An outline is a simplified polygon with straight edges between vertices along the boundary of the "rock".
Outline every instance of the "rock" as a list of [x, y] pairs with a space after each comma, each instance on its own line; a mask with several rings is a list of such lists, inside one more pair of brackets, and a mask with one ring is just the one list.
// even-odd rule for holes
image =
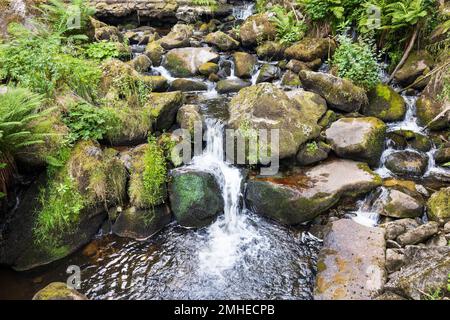
[[436, 163], [440, 164], [444, 164], [450, 162], [450, 144], [440, 147], [434, 154], [434, 158]]
[[219, 69], [219, 68], [218, 64], [210, 62], [208, 62], [201, 65], [200, 64], [199, 70], [200, 74], [204, 75], [205, 76], [209, 76], [210, 74], [217, 73]]
[[432, 194], [427, 203], [428, 212], [427, 212], [429, 219], [438, 222], [442, 224], [446, 223], [450, 221], [450, 187], [446, 187], [448, 188], [443, 188], [436, 192]]
[[201, 81], [186, 79], [178, 78], [180, 79], [176, 79], [171, 82], [169, 90], [172, 91], [180, 91], [184, 92], [193, 91], [205, 91], [208, 89], [207, 84]]
[[96, 41], [102, 41], [104, 40], [114, 42], [123, 42], [123, 36], [120, 32], [117, 27], [113, 26], [101, 26], [103, 27], [95, 28], [95, 34], [94, 36]]
[[149, 85], [153, 92], [163, 92], [167, 90], [168, 88], [168, 81], [165, 77], [161, 76], [148, 76], [146, 75], [142, 78], [145, 84]]
[[299, 76], [293, 72], [289, 70], [287, 70], [283, 75], [281, 81], [281, 85], [288, 86], [294, 86], [292, 87], [300, 86], [301, 84]]
[[395, 189], [388, 189], [386, 197], [383, 201], [383, 210], [382, 214], [386, 216], [397, 218], [411, 218], [420, 217], [423, 213], [424, 206], [421, 200], [418, 200], [419, 196], [414, 197], [409, 194], [407, 190], [400, 191]]
[[322, 63], [320, 58], [318, 58], [314, 60], [309, 62], [305, 62], [293, 59], [290, 60], [286, 65], [286, 69], [288, 69], [297, 74], [301, 71], [304, 70], [310, 71], [319, 69], [319, 68]]
[[201, 228], [210, 224], [219, 213], [223, 212], [223, 200], [220, 187], [212, 174], [206, 172], [196, 171], [188, 169], [176, 169], [171, 171], [171, 180], [169, 186], [169, 192], [172, 211], [178, 223], [185, 227]]
[[256, 57], [248, 53], [242, 52], [237, 52], [233, 53], [233, 59], [235, 66], [235, 75], [240, 78], [250, 78], [252, 75], [257, 60]]
[[317, 142], [311, 142], [313, 143], [308, 143], [301, 147], [298, 153], [296, 158], [299, 165], [304, 166], [316, 163], [324, 160], [328, 158], [328, 154], [331, 149], [329, 145], [323, 142], [315, 143]]
[[165, 226], [171, 222], [171, 214], [169, 208], [165, 205], [157, 206], [153, 208], [143, 210], [135, 207], [131, 207], [121, 212], [112, 227], [112, 232], [121, 237], [126, 237], [141, 240], [148, 238], [160, 230]]
[[[395, 80], [404, 86], [407, 86], [413, 83], [419, 76], [427, 74], [433, 66], [434, 62], [432, 56], [428, 52], [424, 50], [414, 51], [410, 53], [407, 59], [401, 68], [397, 72], [394, 77]], [[426, 83], [420, 87], [423, 88]]]
[[256, 51], [257, 55], [260, 59], [267, 60], [279, 60], [283, 58], [285, 49], [285, 45], [275, 41], [267, 41], [257, 46]]
[[194, 133], [194, 127], [196, 122], [198, 123], [202, 123], [202, 116], [200, 113], [200, 108], [196, 105], [188, 104], [190, 105], [184, 105], [178, 110], [177, 117], [177, 122], [182, 129], [188, 129], [191, 135]]
[[429, 247], [443, 246], [447, 246], [448, 245], [448, 241], [444, 235], [442, 234], [437, 234], [431, 238], [426, 242], [426, 246]]
[[413, 151], [409, 151], [397, 151], [390, 154], [386, 157], [385, 164], [386, 168], [387, 168], [395, 174], [401, 176], [422, 176], [425, 172], [427, 167], [428, 161], [427, 156], [417, 152]]
[[397, 237], [406, 232], [414, 229], [418, 227], [419, 225], [416, 220], [408, 218], [403, 219], [395, 220], [394, 221], [383, 224], [379, 227], [383, 227], [386, 231], [386, 239], [389, 240], [395, 240]]
[[343, 197], [352, 197], [364, 194], [380, 185], [381, 181], [380, 177], [372, 172], [365, 164], [348, 160], [338, 160], [328, 161], [308, 169], [296, 169], [285, 176], [269, 177], [255, 177], [247, 181], [246, 198], [247, 207], [258, 213], [285, 224], [291, 225], [309, 221], [333, 206]]
[[290, 59], [294, 59], [309, 62], [318, 59], [324, 60], [332, 51], [334, 51], [335, 43], [331, 39], [325, 38], [304, 38], [298, 42], [293, 45], [289, 47], [285, 50], [285, 56]]
[[151, 93], [148, 97], [147, 103], [144, 108], [150, 112], [155, 120], [155, 129], [161, 131], [168, 130], [174, 124], [178, 110], [182, 106], [184, 102], [184, 96], [182, 92], [178, 91], [167, 93]]
[[163, 56], [165, 51], [163, 47], [161, 45], [159, 41], [154, 41], [148, 43], [144, 52], [150, 59], [151, 60], [153, 65], [155, 66], [159, 66], [161, 64]]
[[165, 36], [158, 40], [161, 47], [167, 50], [178, 48], [187, 47], [190, 45], [190, 38], [193, 34], [193, 30], [192, 26], [184, 24], [177, 24], [172, 27], [170, 32]]
[[327, 110], [327, 106], [326, 102], [322, 97], [315, 93], [306, 91], [302, 89], [297, 89], [295, 90], [287, 91], [286, 94], [289, 98], [289, 99], [294, 100], [301, 106], [301, 110], [309, 116], [315, 122], [319, 121], [320, 118], [324, 115]]
[[391, 273], [399, 270], [403, 265], [405, 261], [405, 258], [403, 253], [401, 249], [387, 249], [386, 252], [386, 269], [388, 273]]
[[404, 149], [409, 148], [415, 149], [422, 152], [428, 152], [432, 147], [432, 142], [428, 136], [409, 130], [396, 130], [388, 133], [388, 138], [394, 143], [396, 148]]
[[199, 67], [204, 63], [217, 61], [219, 57], [218, 54], [213, 51], [209, 48], [205, 48], [187, 47], [188, 48], [171, 49], [167, 54], [165, 58], [164, 65], [171, 73], [173, 76], [180, 77], [188, 77], [196, 75], [199, 73]]
[[276, 37], [276, 30], [275, 26], [270, 20], [269, 13], [259, 14], [253, 15], [246, 19], [244, 23], [241, 25], [239, 34], [243, 45], [246, 46], [252, 46], [257, 45], [258, 41], [270, 40], [274, 40]]
[[228, 51], [236, 49], [239, 47], [239, 42], [234, 39], [228, 35], [221, 31], [216, 31], [216, 32], [208, 34], [205, 38], [205, 42], [208, 44], [213, 45], [220, 49], [222, 51]]
[[241, 79], [237, 78], [235, 79], [227, 79], [218, 81], [217, 84], [216, 89], [218, 93], [226, 94], [227, 93], [238, 92], [240, 89], [251, 86], [251, 84], [249, 81], [245, 81]]
[[438, 289], [442, 289], [446, 287], [448, 277], [448, 273], [450, 269], [450, 247], [443, 247], [425, 248], [414, 246], [407, 246], [404, 252], [406, 261], [406, 265], [399, 271], [390, 276], [390, 280], [386, 284], [384, 289], [388, 292], [393, 292], [408, 298], [417, 300], [425, 298], [425, 294], [430, 294]]
[[385, 263], [385, 249], [384, 230], [380, 228], [367, 227], [359, 224], [350, 219], [342, 219], [332, 223], [324, 239], [322, 248], [319, 254], [318, 265], [314, 295], [314, 300], [365, 300], [372, 299], [380, 293], [386, 280]]
[[374, 117], [365, 117], [363, 118], [342, 118], [334, 122], [325, 132], [326, 139], [330, 144], [334, 152], [340, 157], [367, 162], [370, 166], [377, 166], [384, 148], [384, 142], [386, 130], [386, 125], [380, 120]]
[[139, 55], [129, 62], [130, 64], [136, 71], [140, 72], [144, 72], [148, 70], [152, 65], [152, 62], [148, 56], [144, 55]]
[[280, 68], [274, 65], [270, 64], [263, 64], [260, 69], [256, 80], [256, 83], [266, 82], [270, 82], [280, 77]]
[[403, 297], [394, 293], [390, 292], [386, 292], [376, 297], [374, 300], [408, 300]]
[[254, 86], [241, 89], [237, 95], [232, 99], [229, 105], [229, 127], [235, 129], [239, 129], [239, 134], [244, 135], [250, 134], [250, 131], [261, 129], [279, 129], [279, 155], [280, 159], [294, 156], [298, 152], [299, 146], [309, 140], [318, 136], [320, 129], [313, 117], [305, 112], [305, 108], [299, 105], [297, 101], [289, 99], [285, 93], [272, 84], [268, 83], [262, 83]]
[[438, 223], [432, 221], [415, 228], [404, 233], [397, 237], [397, 240], [402, 246], [416, 244], [422, 242], [426, 240], [437, 233], [439, 225]]
[[444, 233], [450, 233], [450, 221], [448, 222], [444, 225]]
[[32, 300], [88, 300], [88, 298], [74, 289], [67, 287], [67, 283], [57, 282], [52, 282], [42, 289], [37, 292], [33, 297]]
[[350, 80], [344, 79], [323, 73], [303, 70], [299, 74], [300, 79], [303, 86], [306, 90], [312, 91], [322, 96], [327, 102], [329, 106], [345, 112], [355, 112], [368, 103], [368, 100], [365, 91], [361, 88], [354, 85]]
[[389, 86], [381, 83], [374, 88], [368, 92], [369, 105], [363, 106], [362, 113], [367, 116], [373, 116], [378, 118], [384, 121], [399, 121], [403, 119], [405, 115], [406, 111], [406, 104], [401, 95], [400, 95], [393, 89]]

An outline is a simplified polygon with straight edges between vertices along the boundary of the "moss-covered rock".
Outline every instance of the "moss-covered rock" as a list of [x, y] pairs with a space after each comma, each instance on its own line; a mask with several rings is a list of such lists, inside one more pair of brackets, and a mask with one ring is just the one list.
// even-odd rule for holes
[[327, 110], [327, 104], [325, 100], [319, 95], [312, 92], [306, 91], [302, 89], [298, 89], [296, 90], [292, 90], [285, 93], [291, 99], [296, 101], [299, 105], [303, 113], [308, 115], [312, 121], [317, 122], [324, 115]]
[[169, 86], [168, 85], [168, 81], [165, 77], [161, 76], [152, 76], [144, 75], [142, 78], [143, 82], [151, 88], [152, 92], [163, 92], [167, 90]]
[[269, 13], [259, 14], [253, 15], [246, 19], [244, 23], [241, 25], [239, 34], [243, 45], [246, 46], [254, 46], [261, 42], [265, 40], [274, 40], [276, 37], [276, 30], [275, 26], [270, 20]]
[[217, 61], [219, 57], [218, 54], [213, 51], [209, 48], [199, 47], [189, 47], [185, 48], [173, 49], [167, 53], [165, 58], [164, 65], [174, 76], [179, 77], [188, 77], [196, 75], [199, 73], [199, 67], [203, 64], [209, 62], [213, 62]]
[[295, 73], [289, 70], [287, 70], [283, 75], [281, 79], [281, 85], [295, 87], [300, 86], [301, 84], [299, 76]]
[[256, 51], [257, 55], [260, 59], [269, 60], [279, 60], [283, 58], [285, 49], [286, 49], [286, 46], [278, 42], [274, 41], [267, 41], [257, 46]]
[[[201, 124], [202, 124], [203, 120], [202, 115], [201, 115], [199, 106], [190, 104], [188, 105], [183, 105], [178, 111], [176, 120], [180, 127], [183, 129], [189, 130], [190, 134], [193, 135], [194, 133], [194, 128], [196, 123]], [[200, 128], [202, 127], [200, 124]]]
[[363, 195], [381, 184], [381, 178], [372, 172], [365, 164], [347, 160], [332, 160], [306, 170], [296, 169], [292, 172], [288, 172], [278, 177], [254, 177], [247, 182], [246, 195], [245, 199], [248, 207], [255, 212], [289, 225], [296, 224], [311, 220], [337, 203], [342, 197]]
[[386, 194], [382, 201], [383, 209], [381, 213], [383, 215], [396, 218], [413, 218], [422, 216], [424, 208], [423, 200], [418, 192], [413, 192], [409, 190], [404, 188], [399, 188], [398, 186], [394, 189], [388, 189]]
[[202, 81], [198, 80], [185, 79], [179, 78], [171, 82], [169, 89], [171, 91], [180, 91], [184, 92], [197, 91], [206, 91], [208, 88], [206, 83]]
[[123, 36], [121, 32], [119, 31], [117, 27], [113, 26], [106, 25], [102, 25], [100, 26], [95, 28], [95, 34], [94, 36], [97, 41], [101, 41], [103, 40], [115, 42], [123, 42]]
[[33, 296], [32, 300], [88, 300], [88, 298], [74, 289], [67, 287], [67, 283], [57, 282], [52, 282], [42, 289], [40, 290]]
[[442, 146], [435, 152], [434, 157], [436, 163], [441, 164], [449, 163], [450, 161], [450, 143], [448, 143]]
[[200, 74], [205, 75], [203, 76], [208, 76], [213, 73], [217, 73], [219, 71], [219, 67], [218, 64], [212, 62], [208, 62], [201, 65], [200, 64], [199, 70]]
[[190, 44], [190, 38], [193, 34], [193, 27], [189, 25], [183, 24], [177, 24], [172, 27], [170, 32], [165, 36], [158, 40], [158, 41], [162, 48], [168, 50], [176, 48], [188, 47]]
[[374, 117], [366, 117], [362, 118], [342, 118], [334, 122], [325, 132], [326, 138], [332, 147], [333, 151], [340, 157], [352, 159], [366, 162], [372, 166], [378, 165], [384, 146], [384, 142], [386, 131], [386, 125], [380, 120]]
[[324, 60], [330, 53], [330, 56], [335, 47], [334, 41], [330, 39], [326, 38], [304, 38], [298, 42], [293, 45], [289, 47], [285, 50], [285, 56], [289, 59], [296, 59], [296, 60], [309, 62], [319, 58], [319, 59]]
[[233, 53], [233, 59], [235, 67], [235, 75], [240, 78], [250, 78], [252, 75], [257, 60], [256, 57], [248, 53], [244, 52], [237, 52]]
[[388, 133], [387, 136], [393, 143], [396, 148], [400, 149], [411, 148], [423, 152], [428, 152], [432, 146], [432, 142], [430, 138], [425, 135], [409, 130], [396, 130]]
[[159, 66], [161, 64], [163, 56], [165, 51], [163, 47], [161, 45], [159, 41], [153, 41], [148, 43], [144, 52], [150, 59], [151, 60], [153, 65], [155, 66]]
[[387, 168], [394, 173], [400, 176], [413, 176], [419, 177], [423, 175], [427, 167], [428, 161], [428, 157], [424, 154], [418, 152], [406, 150], [404, 151], [397, 151], [390, 154], [386, 157], [385, 164], [386, 168]]
[[234, 39], [225, 33], [221, 31], [216, 31], [216, 32], [208, 34], [205, 38], [205, 42], [208, 44], [216, 46], [219, 49], [223, 51], [228, 51], [236, 49], [239, 47], [239, 42]]
[[148, 56], [146, 55], [139, 55], [130, 61], [129, 63], [136, 71], [141, 72], [145, 72], [152, 66], [152, 62]]
[[369, 91], [368, 96], [369, 104], [363, 107], [362, 113], [367, 116], [373, 116], [378, 118], [384, 121], [399, 121], [403, 119], [405, 115], [406, 111], [406, 104], [401, 95], [400, 95], [393, 89], [389, 86], [384, 84], [378, 84], [376, 87]]
[[[414, 51], [410, 54], [405, 62], [401, 68], [397, 72], [393, 78], [400, 83], [405, 86], [412, 84], [418, 77], [422, 75], [426, 75], [430, 71], [434, 64], [434, 61], [431, 55], [425, 50], [421, 50], [417, 51]], [[421, 85], [422, 89], [426, 84], [426, 82]]]
[[222, 93], [224, 94], [228, 93], [237, 92], [243, 88], [250, 86], [251, 86], [251, 82], [237, 78], [235, 79], [226, 79], [218, 81], [217, 84], [216, 89], [218, 93]]
[[320, 58], [318, 58], [314, 60], [309, 62], [305, 62], [293, 59], [289, 60], [289, 61], [286, 65], [286, 69], [290, 70], [295, 73], [298, 74], [300, 71], [305, 70], [310, 71], [319, 69], [322, 63]]
[[368, 104], [368, 99], [364, 89], [354, 85], [351, 81], [323, 73], [303, 70], [299, 74], [300, 79], [303, 86], [306, 90], [312, 91], [322, 96], [327, 102], [329, 106], [345, 112], [353, 112], [357, 111], [362, 107]]
[[178, 91], [166, 93], [151, 93], [148, 97], [147, 103], [145, 104], [144, 109], [148, 111], [152, 118], [155, 122], [155, 129], [161, 131], [168, 130], [174, 124], [178, 110], [182, 106], [184, 102], [184, 96], [182, 92]]
[[324, 160], [328, 158], [328, 155], [331, 149], [329, 145], [322, 141], [318, 142], [312, 141], [314, 142], [307, 143], [301, 147], [296, 157], [298, 164], [302, 166], [310, 165]]
[[443, 188], [433, 194], [429, 199], [427, 203], [428, 212], [427, 212], [429, 219], [436, 221], [443, 224], [450, 221], [450, 187], [446, 187], [448, 188]]
[[179, 224], [186, 227], [200, 228], [209, 225], [219, 213], [223, 212], [223, 199], [221, 193], [220, 187], [212, 174], [205, 172], [182, 169], [176, 169], [171, 171], [171, 180], [169, 186], [169, 191], [171, 207], [174, 215]]
[[266, 63], [268, 64], [263, 64], [260, 68], [256, 79], [256, 83], [266, 82], [270, 82], [279, 78], [281, 72], [280, 68], [274, 65], [270, 64]]

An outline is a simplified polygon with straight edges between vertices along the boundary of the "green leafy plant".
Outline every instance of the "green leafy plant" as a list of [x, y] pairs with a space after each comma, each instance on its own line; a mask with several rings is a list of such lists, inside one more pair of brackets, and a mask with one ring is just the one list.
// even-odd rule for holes
[[305, 10], [306, 12], [313, 21], [321, 20], [333, 16], [337, 19], [342, 19], [344, 15], [344, 8], [341, 0], [303, 0], [298, 2], [305, 6]]
[[350, 80], [357, 85], [367, 89], [375, 87], [380, 81], [379, 76], [380, 68], [377, 61], [377, 57], [367, 43], [359, 42], [361, 43], [353, 43], [350, 38], [343, 36], [338, 36], [339, 45], [333, 57], [332, 62], [333, 67], [335, 67], [339, 76]]
[[293, 10], [289, 11], [284, 8], [280, 6], [273, 6], [270, 10], [273, 14], [270, 19], [271, 21], [275, 23], [277, 32], [277, 39], [283, 44], [290, 44], [294, 42], [298, 41], [303, 37], [305, 33], [307, 28], [305, 23], [296, 16]]
[[389, 24], [382, 27], [383, 28], [392, 29], [396, 29], [417, 24], [419, 20], [427, 15], [427, 11], [425, 9], [425, 0], [401, 0], [385, 5], [386, 15], [389, 20]]
[[307, 143], [306, 145], [306, 149], [308, 153], [313, 153], [317, 151], [318, 150], [318, 146], [316, 142], [314, 141], [310, 143]]
[[164, 200], [163, 184], [165, 184], [167, 177], [167, 172], [166, 161], [163, 150], [159, 146], [155, 138], [150, 136], [148, 140], [148, 147], [145, 153], [144, 158], [143, 185], [145, 193], [146, 202], [153, 206], [154, 206]]
[[121, 54], [120, 53], [117, 47], [116, 43], [112, 42], [104, 41], [100, 41], [102, 42], [94, 42], [89, 44], [85, 50], [85, 55], [86, 53], [87, 58], [100, 61], [111, 58], [119, 58]]
[[217, 1], [215, 0], [193, 0], [193, 4], [199, 6], [205, 6], [209, 7], [213, 10], [215, 10], [217, 7]]
[[79, 140], [101, 140], [108, 131], [112, 129], [111, 124], [114, 123], [114, 115], [108, 111], [83, 102], [73, 105], [63, 116], [63, 121], [70, 130], [69, 136], [68, 137], [69, 143], [73, 143]]

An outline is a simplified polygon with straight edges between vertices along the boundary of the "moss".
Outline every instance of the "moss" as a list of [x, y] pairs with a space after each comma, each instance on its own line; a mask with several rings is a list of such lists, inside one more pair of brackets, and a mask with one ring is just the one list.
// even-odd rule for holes
[[427, 203], [428, 209], [428, 217], [432, 220], [440, 222], [445, 222], [450, 221], [450, 187], [446, 188], [443, 188], [431, 196]]
[[144, 53], [149, 57], [152, 62], [153, 65], [158, 66], [160, 65], [164, 51], [164, 50], [160, 44], [159, 41], [155, 41], [148, 43], [148, 44]]
[[165, 64], [167, 68], [168, 69], [169, 69], [174, 76], [183, 77], [188, 77], [192, 75], [191, 71], [186, 67], [182, 61], [178, 59], [178, 57], [174, 54], [170, 53], [166, 55], [166, 60]]

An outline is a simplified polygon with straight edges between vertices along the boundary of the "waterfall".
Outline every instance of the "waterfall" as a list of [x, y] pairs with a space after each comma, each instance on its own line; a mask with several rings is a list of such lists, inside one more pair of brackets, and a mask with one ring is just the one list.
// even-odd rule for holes
[[244, 20], [246, 19], [253, 14], [255, 4], [250, 2], [248, 3], [244, 3], [243, 5], [235, 6], [233, 8], [232, 14], [236, 19], [237, 20]]

